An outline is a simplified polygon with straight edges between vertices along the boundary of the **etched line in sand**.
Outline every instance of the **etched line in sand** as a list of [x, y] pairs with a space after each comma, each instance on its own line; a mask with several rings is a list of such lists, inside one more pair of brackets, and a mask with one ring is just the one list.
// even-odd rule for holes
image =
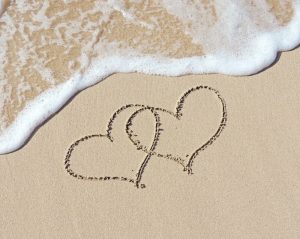
[[146, 153], [158, 156], [163, 158], [172, 160], [183, 166], [185, 171], [187, 170], [191, 175], [192, 171], [192, 167], [194, 160], [200, 152], [204, 150], [216, 140], [220, 135], [226, 125], [227, 119], [227, 110], [225, 101], [218, 91], [208, 86], [199, 86], [194, 88], [193, 88], [186, 92], [180, 99], [177, 104], [176, 108], [175, 113], [165, 109], [159, 108], [154, 108], [155, 111], [162, 113], [166, 113], [173, 117], [177, 120], [180, 120], [183, 116], [183, 111], [185, 100], [192, 94], [197, 91], [202, 90], [208, 90], [212, 92], [212, 94], [216, 95], [220, 102], [222, 107], [222, 116], [219, 127], [213, 136], [206, 142], [200, 147], [192, 153], [189, 159], [187, 164], [184, 164], [184, 159], [174, 156], [170, 154], [165, 155], [158, 152], [152, 150], [148, 150], [146, 146], [141, 144], [136, 134], [132, 129], [133, 121], [136, 115], [132, 115], [127, 122], [126, 127], [126, 131], [130, 140], [136, 146], [138, 150], [142, 150]]
[[[145, 188], [145, 184], [140, 183], [146, 168], [152, 157], [155, 156], [167, 159], [174, 161], [183, 167], [184, 171], [188, 171], [188, 174], [192, 174], [192, 167], [195, 160], [199, 154], [215, 142], [225, 128], [227, 121], [227, 110], [225, 100], [218, 91], [208, 86], [198, 86], [185, 92], [178, 102], [176, 107], [175, 112], [159, 107], [153, 107], [148, 105], [138, 104], [128, 104], [121, 107], [113, 113], [107, 125], [106, 134], [95, 134], [86, 136], [74, 142], [69, 148], [64, 161], [65, 169], [69, 175], [80, 180], [99, 181], [120, 181], [132, 183], [138, 188]], [[216, 96], [222, 108], [221, 117], [218, 127], [214, 134], [202, 145], [189, 155], [191, 155], [186, 163], [182, 158], [175, 157], [171, 154], [165, 155], [155, 150], [159, 144], [161, 135], [165, 133], [162, 127], [161, 116], [163, 114], [167, 114], [176, 120], [180, 121], [184, 114], [183, 113], [184, 106], [186, 99], [194, 93], [201, 90], [206, 91], [210, 91], [212, 95]], [[130, 178], [121, 176], [87, 176], [83, 174], [75, 172], [72, 168], [72, 155], [76, 147], [81, 143], [89, 140], [93, 138], [104, 138], [113, 143], [115, 139], [112, 135], [114, 128], [114, 124], [116, 120], [120, 115], [123, 112], [131, 108], [136, 108], [135, 112], [129, 117], [125, 125], [125, 131], [129, 139], [136, 148], [137, 151], [143, 151], [146, 155], [143, 160], [138, 169], [135, 177]], [[155, 120], [154, 137], [150, 147], [143, 145], [139, 139], [139, 135], [133, 130], [134, 120], [146, 111], [151, 113]], [[105, 158], [106, 155], [99, 155]]]

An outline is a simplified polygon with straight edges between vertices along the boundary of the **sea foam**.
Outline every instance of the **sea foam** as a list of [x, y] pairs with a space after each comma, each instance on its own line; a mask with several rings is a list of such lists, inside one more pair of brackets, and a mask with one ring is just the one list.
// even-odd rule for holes
[[[170, 76], [177, 76], [186, 74], [219, 73], [233, 75], [247, 75], [255, 73], [270, 65], [276, 58], [278, 52], [292, 49], [300, 43], [300, 0], [209, 0], [202, 1], [182, 0], [145, 0], [118, 0], [89, 0], [85, 1], [71, 0], [58, 1], [36, 0], [12, 1], [0, 19], [0, 153], [12, 152], [23, 145], [35, 128], [60, 109], [74, 94], [100, 81], [112, 73], [121, 72], [137, 72]], [[0, 5], [4, 10], [4, 0], [0, 1]]]

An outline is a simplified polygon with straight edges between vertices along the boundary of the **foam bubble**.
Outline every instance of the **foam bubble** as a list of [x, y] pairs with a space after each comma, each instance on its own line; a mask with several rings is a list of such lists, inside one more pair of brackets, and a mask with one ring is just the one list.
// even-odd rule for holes
[[[247, 75], [255, 73], [270, 65], [275, 59], [278, 51], [290, 50], [300, 44], [300, 0], [215, 0], [201, 1], [179, 0], [175, 1], [167, 0], [133, 0], [129, 1], [113, 0], [106, 1], [98, 0], [77, 1], [73, 0], [55, 1], [41, 0], [25, 1], [12, 1], [0, 20], [0, 153], [7, 153], [18, 149], [26, 140], [36, 127], [57, 111], [69, 99], [77, 92], [100, 81], [114, 72], [137, 72], [170, 76], [177, 76], [187, 74], [218, 73], [234, 75]], [[0, 9], [5, 9], [3, 0], [0, 0]]]

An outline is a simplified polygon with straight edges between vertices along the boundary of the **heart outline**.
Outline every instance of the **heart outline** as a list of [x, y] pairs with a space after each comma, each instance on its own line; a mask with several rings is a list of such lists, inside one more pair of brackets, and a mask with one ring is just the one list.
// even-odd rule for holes
[[132, 114], [137, 114], [145, 110], [150, 110], [153, 114], [155, 118], [155, 133], [154, 138], [152, 142], [151, 149], [154, 150], [157, 144], [160, 133], [159, 115], [151, 109], [154, 108], [145, 105], [137, 104], [129, 104], [124, 106], [123, 106], [116, 111], [110, 119], [107, 127], [106, 134], [98, 134], [88, 135], [81, 138], [77, 140], [69, 147], [64, 161], [65, 169], [69, 175], [77, 179], [83, 180], [96, 181], [108, 181], [115, 180], [127, 182], [134, 183], [137, 188], [144, 188], [147, 186], [141, 183], [142, 177], [146, 167], [152, 155], [151, 153], [147, 154], [142, 162], [141, 166], [139, 167], [136, 175], [136, 179], [126, 177], [122, 176], [89, 176], [83, 175], [74, 171], [71, 166], [71, 160], [72, 154], [76, 147], [81, 143], [93, 138], [97, 137], [102, 138], [106, 138], [113, 143], [114, 139], [112, 135], [114, 121], [117, 119], [118, 114], [127, 109], [135, 107], [139, 109]]
[[152, 107], [151, 110], [156, 112], [158, 111], [169, 114], [179, 121], [183, 115], [182, 111], [184, 106], [185, 101], [190, 94], [199, 90], [208, 90], [212, 92], [216, 95], [220, 102], [222, 106], [222, 115], [220, 123], [217, 130], [209, 139], [192, 153], [189, 159], [187, 164], [185, 166], [183, 160], [177, 157], [174, 157], [170, 154], [165, 155], [156, 152], [152, 150], [148, 150], [146, 146], [142, 145], [138, 139], [136, 141], [132, 136], [137, 136], [131, 128], [133, 120], [137, 115], [132, 114], [129, 118], [126, 124], [126, 132], [131, 142], [136, 146], [137, 150], [141, 150], [148, 154], [152, 154], [161, 158], [165, 158], [170, 159], [174, 161], [183, 166], [184, 170], [188, 172], [188, 174], [192, 174], [192, 167], [195, 159], [199, 154], [200, 152], [205, 150], [209, 146], [213, 144], [220, 135], [224, 129], [226, 125], [227, 121], [227, 109], [225, 99], [221, 95], [218, 90], [208, 86], [204, 86], [200, 85], [201, 86], [194, 87], [185, 92], [180, 98], [175, 109], [175, 113], [171, 111], [161, 108], [156, 108]]
[[[225, 128], [227, 121], [227, 109], [225, 100], [217, 90], [211, 87], [203, 85], [192, 88], [185, 92], [178, 102], [174, 112], [162, 108], [139, 104], [128, 104], [119, 108], [119, 109], [114, 112], [107, 125], [106, 134], [94, 134], [83, 137], [73, 143], [68, 150], [64, 161], [65, 169], [69, 175], [77, 179], [95, 181], [107, 181], [116, 180], [134, 183], [137, 188], [145, 188], [145, 184], [141, 184], [142, 176], [152, 156], [161, 156], [155, 152], [162, 129], [161, 127], [160, 117], [158, 112], [162, 112], [167, 113], [179, 120], [184, 116], [182, 112], [185, 100], [189, 95], [195, 91], [202, 89], [206, 89], [212, 91], [218, 98], [222, 105], [222, 118], [218, 128], [212, 137], [196, 150], [194, 152], [186, 165], [181, 164], [178, 160], [173, 160], [180, 164], [184, 167], [184, 171], [188, 171], [188, 174], [192, 174], [192, 168], [194, 160], [201, 151], [205, 150], [208, 146], [213, 144]], [[96, 137], [105, 137], [112, 142], [114, 139], [112, 135], [114, 121], [116, 120], [119, 114], [129, 108], [138, 108], [129, 118], [126, 123], [125, 130], [131, 142], [135, 145], [137, 150], [143, 150], [146, 154], [146, 155], [139, 168], [135, 179], [119, 176], [102, 176], [98, 177], [92, 176], [84, 176], [72, 170], [71, 165], [71, 157], [74, 150], [80, 143]], [[146, 110], [151, 111], [155, 118], [155, 134], [149, 152], [146, 146], [140, 144], [136, 141], [134, 141], [132, 137], [135, 133], [130, 128], [132, 125], [132, 121], [137, 115]], [[172, 157], [168, 158], [172, 159]]]

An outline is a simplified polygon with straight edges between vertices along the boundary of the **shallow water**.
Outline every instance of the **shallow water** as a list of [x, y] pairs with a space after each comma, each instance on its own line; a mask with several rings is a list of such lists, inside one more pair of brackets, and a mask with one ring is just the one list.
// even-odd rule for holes
[[0, 19], [0, 153], [10, 152], [21, 146], [37, 125], [54, 113], [75, 93], [100, 81], [113, 72], [139, 72], [174, 76], [192, 73], [198, 74], [211, 72], [235, 75], [246, 75], [255, 73], [268, 66], [275, 60], [277, 52], [291, 49], [300, 43], [300, 0], [159, 0], [108, 0], [88, 0], [84, 1], [74, 0], [55, 1], [39, 0], [25, 0], [23, 1], [12, 1]]

